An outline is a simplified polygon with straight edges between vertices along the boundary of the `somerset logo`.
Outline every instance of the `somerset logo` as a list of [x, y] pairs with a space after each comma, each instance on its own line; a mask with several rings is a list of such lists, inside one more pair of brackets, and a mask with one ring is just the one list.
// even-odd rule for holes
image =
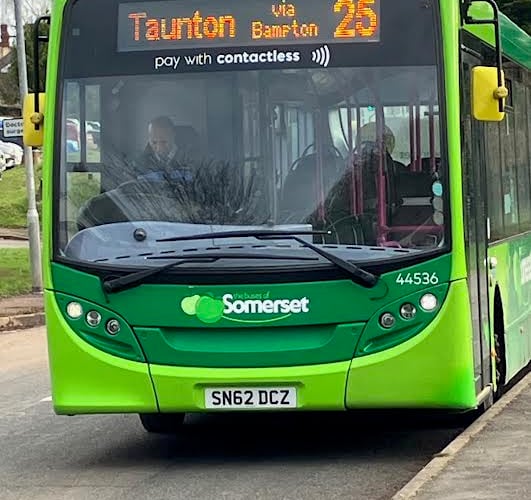
[[[303, 314], [309, 312], [310, 301], [307, 297], [291, 299], [269, 299], [269, 293], [263, 294], [254, 294], [250, 297], [245, 294], [226, 294], [220, 299], [205, 296], [195, 295], [183, 298], [181, 302], [181, 307], [184, 313], [190, 316], [195, 316], [204, 323], [211, 324], [223, 319], [244, 323], [260, 323], [277, 321], [288, 317], [294, 314]], [[256, 315], [267, 315], [264, 320]], [[253, 317], [245, 317], [250, 314]]]

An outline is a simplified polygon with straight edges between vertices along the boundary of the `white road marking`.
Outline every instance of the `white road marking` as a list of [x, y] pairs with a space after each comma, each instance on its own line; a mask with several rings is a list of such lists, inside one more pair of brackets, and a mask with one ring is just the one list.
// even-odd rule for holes
[[40, 402], [50, 402], [52, 401], [52, 397], [51, 396], [47, 396], [49, 397], [46, 397], [40, 400]]

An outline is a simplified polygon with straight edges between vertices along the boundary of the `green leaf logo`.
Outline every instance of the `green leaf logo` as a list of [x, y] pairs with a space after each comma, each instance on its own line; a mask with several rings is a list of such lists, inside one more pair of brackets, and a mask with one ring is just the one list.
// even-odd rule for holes
[[199, 320], [205, 323], [214, 323], [220, 320], [223, 315], [224, 305], [222, 301], [206, 296], [202, 296], [199, 300], [196, 307], [196, 314]]
[[191, 316], [196, 315], [199, 320], [205, 323], [210, 324], [217, 322], [223, 317], [224, 304], [221, 300], [212, 298], [208, 296], [203, 296], [195, 295], [193, 296], [183, 298], [181, 302], [181, 307], [184, 313]]
[[198, 295], [193, 295], [195, 296], [185, 297], [181, 302], [181, 307], [184, 313], [191, 316], [195, 315], [196, 313], [197, 304], [201, 297]]

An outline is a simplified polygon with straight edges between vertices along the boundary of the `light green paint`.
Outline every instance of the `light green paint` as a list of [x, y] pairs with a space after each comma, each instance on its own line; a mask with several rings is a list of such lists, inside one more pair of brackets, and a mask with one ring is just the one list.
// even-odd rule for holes
[[[97, 280], [77, 271], [57, 271], [57, 266], [52, 280], [52, 188], [53, 152], [58, 60], [63, 8], [67, 0], [57, 0], [53, 7], [47, 83], [46, 117], [43, 176], [43, 249], [45, 296], [54, 406], [57, 413], [151, 412], [158, 409], [154, 386], [157, 391], [161, 409], [167, 411], [204, 409], [203, 388], [207, 385], [228, 385], [286, 383], [298, 385], [301, 409], [341, 409], [345, 407], [419, 407], [470, 408], [476, 404], [473, 382], [472, 337], [467, 287], [465, 281], [466, 271], [461, 184], [459, 86], [459, 2], [441, 1], [441, 11], [445, 74], [444, 78], [447, 115], [448, 158], [450, 167], [453, 254], [451, 258], [451, 274], [446, 278], [454, 281], [441, 312], [430, 325], [419, 334], [395, 347], [347, 361], [332, 363], [286, 367], [250, 368], [206, 368], [152, 365], [120, 358], [94, 348], [73, 332], [59, 310], [51, 289], [72, 292], [72, 283], [76, 283], [76, 290], [88, 300], [105, 303]], [[157, 287], [149, 286], [134, 290], [115, 298], [111, 307], [121, 311], [131, 300], [140, 303]], [[504, 301], [509, 301], [509, 274], [505, 272], [504, 249], [500, 246], [490, 251], [501, 261], [498, 273], [507, 277], [498, 280]], [[522, 360], [511, 353], [523, 352], [523, 341], [512, 340], [514, 331], [510, 325], [510, 373], [514, 372]], [[386, 299], [390, 301], [414, 291], [393, 286]], [[162, 294], [172, 287], [160, 287]], [[531, 355], [530, 349], [520, 356]], [[347, 284], [339, 283], [345, 291]]]
[[58, 414], [150, 412], [157, 411], [158, 407], [150, 378], [147, 364], [123, 359], [103, 352], [91, 346], [74, 333], [62, 316], [53, 293], [46, 291], [44, 294], [48, 336], [48, 348], [51, 374], [53, 407]]
[[505, 326], [505, 335], [507, 362], [507, 377], [511, 378], [528, 363], [531, 358], [531, 279], [527, 265], [524, 269], [523, 264], [531, 261], [531, 231], [521, 236], [503, 241], [491, 246], [488, 250], [489, 259], [495, 258], [497, 262], [496, 268], [491, 271], [491, 284], [490, 291], [491, 313], [491, 319], [494, 313], [494, 295], [495, 287], [499, 288], [502, 301]]
[[162, 411], [186, 412], [204, 411], [204, 387], [251, 386], [276, 386], [280, 385], [297, 387], [299, 410], [341, 410], [345, 408], [344, 397], [349, 361], [319, 365], [254, 369], [234, 368], [210, 368], [176, 367], [152, 365], [151, 370], [160, 405]]
[[443, 1], [440, 6], [442, 26], [443, 48], [444, 79], [446, 103], [446, 119], [447, 123], [446, 134], [448, 145], [448, 157], [450, 177], [452, 253], [452, 265], [451, 280], [466, 278], [466, 265], [464, 236], [462, 178], [460, 132], [460, 91], [459, 68], [459, 31], [460, 19], [459, 2], [451, 2]]
[[[501, 13], [500, 18], [501, 37], [502, 49], [505, 56], [522, 65], [527, 68], [531, 68], [531, 38], [525, 31], [520, 28], [506, 16]], [[493, 47], [495, 46], [495, 37], [493, 25], [465, 25], [465, 29], [476, 36], [480, 38]], [[475, 2], [470, 9], [469, 12], [473, 19], [484, 19], [488, 20], [493, 19], [492, 8], [487, 2]]]
[[474, 384], [471, 318], [468, 305], [468, 289], [465, 279], [452, 284], [442, 309], [435, 319], [422, 333], [391, 349], [372, 355], [353, 359], [350, 367], [346, 398], [348, 408], [384, 407], [449, 408], [470, 408], [476, 406], [476, 397]]

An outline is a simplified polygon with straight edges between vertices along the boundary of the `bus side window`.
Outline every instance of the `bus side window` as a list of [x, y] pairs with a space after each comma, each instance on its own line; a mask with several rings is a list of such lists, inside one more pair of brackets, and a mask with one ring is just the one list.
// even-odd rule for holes
[[65, 98], [64, 102], [65, 112], [65, 120], [63, 125], [65, 141], [64, 148], [64, 153], [66, 157], [66, 163], [79, 163], [81, 160], [81, 148], [79, 131], [80, 115], [80, 85], [76, 82], [68, 82], [65, 87]]
[[85, 139], [86, 163], [100, 163], [101, 157], [101, 145], [100, 141], [101, 127], [101, 120], [100, 111], [101, 107], [100, 96], [100, 85], [86, 85], [85, 91]]

